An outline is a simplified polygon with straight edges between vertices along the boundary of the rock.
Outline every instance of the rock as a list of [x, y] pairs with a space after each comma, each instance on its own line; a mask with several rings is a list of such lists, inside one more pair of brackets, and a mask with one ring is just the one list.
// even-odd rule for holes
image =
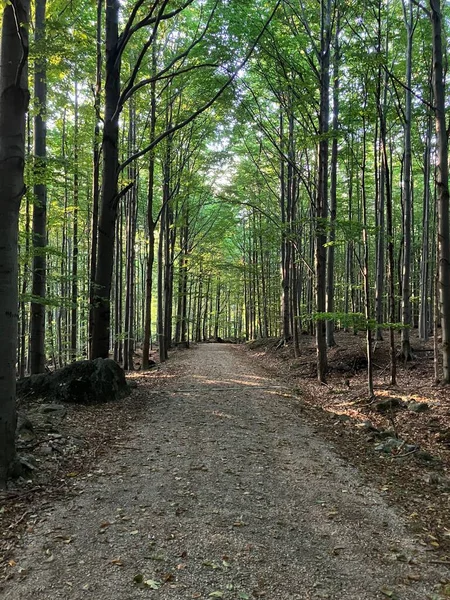
[[31, 420], [23, 413], [19, 412], [17, 416], [16, 437], [19, 442], [25, 443], [35, 441], [36, 437], [33, 424]]
[[441, 431], [437, 434], [437, 438], [439, 442], [446, 443], [450, 443], [450, 430], [446, 430], [448, 431]]
[[18, 459], [23, 471], [33, 472], [36, 468], [37, 464], [35, 460], [32, 456], [27, 455], [25, 456], [23, 455], [18, 457]]
[[343, 422], [347, 422], [351, 421], [351, 417], [345, 414], [336, 414], [336, 417], [339, 421]]
[[89, 403], [99, 403], [111, 401], [121, 398], [128, 394], [129, 390], [123, 369], [113, 360], [100, 358], [92, 360], [78, 361], [54, 372], [36, 375], [17, 381], [17, 393], [19, 397], [27, 397], [42, 398], [62, 402]]
[[434, 462], [439, 460], [428, 452], [423, 450], [421, 450], [416, 453], [416, 457], [421, 460], [427, 462]]
[[377, 411], [382, 413], [387, 412], [394, 409], [399, 409], [405, 407], [405, 403], [401, 399], [396, 397], [392, 397], [382, 401], [377, 402], [374, 406]]
[[17, 417], [17, 422], [16, 431], [19, 433], [26, 431], [33, 432], [34, 430], [33, 425], [31, 421], [24, 413], [18, 412]]
[[382, 430], [375, 432], [375, 436], [380, 439], [386, 439], [390, 438], [395, 437], [395, 432], [391, 429], [387, 430]]
[[62, 419], [67, 415], [67, 410], [65, 406], [58, 404], [43, 404], [39, 406], [38, 411], [43, 414], [48, 416], [57, 418]]
[[393, 450], [398, 448], [403, 445], [403, 441], [397, 438], [394, 438], [390, 437], [385, 440], [379, 444], [374, 447], [375, 451], [377, 451], [387, 453], [391, 453], [392, 451]]
[[420, 402], [410, 401], [407, 405], [407, 409], [410, 411], [417, 413], [425, 412], [425, 411], [429, 410], [429, 406], [428, 404], [424, 402]]
[[360, 428], [358, 429], [363, 429], [367, 431], [374, 432], [378, 432], [378, 430], [369, 420], [365, 420], [367, 421], [364, 421], [357, 423], [356, 427]]

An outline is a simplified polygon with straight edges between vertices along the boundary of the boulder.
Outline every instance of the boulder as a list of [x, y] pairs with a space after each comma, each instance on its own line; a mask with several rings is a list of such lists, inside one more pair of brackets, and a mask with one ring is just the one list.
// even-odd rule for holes
[[410, 401], [407, 405], [407, 409], [412, 412], [419, 413], [429, 410], [429, 406], [428, 403], [424, 402], [420, 402]]
[[399, 409], [405, 407], [405, 403], [399, 398], [395, 397], [392, 397], [385, 400], [379, 401], [375, 403], [374, 407], [377, 411], [381, 413], [390, 411], [394, 409]]
[[[98, 358], [93, 360], [88, 360], [75, 362], [59, 370], [53, 372], [36, 375], [22, 379], [17, 382], [17, 394], [19, 398], [39, 398], [55, 402], [64, 402], [89, 404], [107, 402], [122, 398], [129, 393], [129, 387], [126, 381], [124, 371], [114, 360]], [[46, 405], [47, 414], [51, 414], [51, 409]]]

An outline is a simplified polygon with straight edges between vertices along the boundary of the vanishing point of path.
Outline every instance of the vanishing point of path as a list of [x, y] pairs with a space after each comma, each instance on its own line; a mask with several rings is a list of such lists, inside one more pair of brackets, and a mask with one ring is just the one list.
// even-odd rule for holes
[[24, 538], [24, 547], [17, 552], [17, 563], [26, 576], [6, 583], [4, 600], [104, 600], [220, 598], [230, 599], [301, 600], [325, 598], [337, 600], [393, 599], [426, 600], [446, 573], [427, 562], [429, 557], [407, 532], [401, 518], [386, 503], [381, 495], [362, 481], [357, 471], [336, 456], [330, 444], [319, 438], [303, 418], [300, 403], [254, 365], [241, 349], [222, 344], [207, 344], [178, 354], [164, 370], [165, 386], [159, 393], [149, 384], [150, 401], [143, 422], [136, 423], [132, 436], [103, 458], [71, 499], [58, 501], [52, 509], [44, 509], [41, 520]]

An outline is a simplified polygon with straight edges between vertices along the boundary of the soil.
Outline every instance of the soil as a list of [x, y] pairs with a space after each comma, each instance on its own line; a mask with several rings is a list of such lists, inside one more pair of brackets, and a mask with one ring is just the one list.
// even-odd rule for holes
[[[390, 486], [368, 477], [366, 471], [346, 456], [347, 449], [362, 436], [360, 430], [321, 409], [313, 409], [311, 399], [319, 396], [316, 383], [301, 377], [299, 384], [291, 382], [288, 349], [283, 360], [274, 350], [250, 350], [226, 344], [209, 344], [178, 352], [157, 371], [135, 375], [139, 385], [130, 398], [120, 403], [89, 407], [71, 407], [66, 421], [90, 424], [91, 435], [86, 435], [85, 462], [62, 456], [47, 485], [22, 482], [2, 502], [4, 544], [2, 548], [6, 572], [0, 590], [4, 599], [54, 600], [68, 599], [125, 600], [143, 597], [166, 599], [213, 598], [239, 599], [303, 600], [324, 598], [362, 600], [388, 598], [406, 600], [442, 599], [450, 596], [448, 565], [439, 540], [426, 540], [410, 526], [421, 521], [389, 503]], [[388, 464], [394, 458], [374, 459], [372, 449], [356, 445], [353, 452], [369, 462]], [[338, 398], [353, 401], [349, 391]], [[442, 495], [436, 483], [431, 494]]]

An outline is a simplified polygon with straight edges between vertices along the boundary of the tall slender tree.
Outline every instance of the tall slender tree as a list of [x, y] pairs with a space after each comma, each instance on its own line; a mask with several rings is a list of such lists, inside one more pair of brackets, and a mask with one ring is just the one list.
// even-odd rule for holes
[[15, 394], [17, 326], [18, 316], [18, 220], [21, 199], [24, 193], [25, 123], [29, 96], [27, 82], [29, 0], [12, 0], [4, 7], [1, 24], [0, 57], [0, 334], [2, 338], [0, 368], [0, 487], [4, 487], [12, 466], [15, 460], [15, 439], [16, 417]]
[[46, 0], [36, 0], [35, 7], [35, 42], [37, 57], [35, 62], [34, 89], [35, 114], [34, 121], [34, 193], [33, 216], [33, 271], [31, 315], [30, 370], [32, 374], [41, 373], [45, 368], [45, 327], [46, 267], [47, 223], [47, 194], [46, 171], [46, 107], [47, 101], [46, 58], [44, 44], [45, 36]]

